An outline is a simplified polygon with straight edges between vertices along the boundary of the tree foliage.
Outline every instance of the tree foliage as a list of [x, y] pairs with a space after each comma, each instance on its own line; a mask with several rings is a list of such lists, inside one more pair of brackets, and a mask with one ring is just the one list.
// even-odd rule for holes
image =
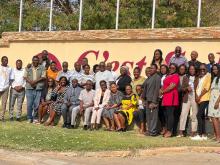
[[[156, 16], [155, 27], [159, 28], [172, 27], [196, 27], [197, 14], [198, 0], [157, 0], [156, 9]], [[83, 13], [82, 28], [83, 30], [92, 29], [115, 29], [116, 5], [116, 0], [83, 0]], [[134, 28], [151, 28], [152, 0], [120, 0], [119, 28], [123, 29]], [[23, 22], [22, 29], [23, 31], [38, 30], [44, 31], [48, 30], [50, 4], [50, 0], [24, 0]], [[79, 5], [79, 0], [54, 0], [53, 25], [53, 30], [78, 30]], [[0, 34], [4, 31], [18, 31], [19, 13], [19, 0], [0, 0]], [[202, 15], [201, 26], [219, 26], [220, 15], [218, 13], [220, 6], [219, 0], [207, 0], [202, 2]]]

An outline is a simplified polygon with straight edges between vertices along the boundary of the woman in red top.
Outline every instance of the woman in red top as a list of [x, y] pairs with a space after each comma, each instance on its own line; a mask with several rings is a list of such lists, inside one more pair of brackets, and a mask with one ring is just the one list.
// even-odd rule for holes
[[165, 110], [166, 127], [166, 131], [164, 133], [164, 137], [166, 137], [167, 138], [172, 136], [173, 127], [174, 123], [174, 111], [179, 104], [178, 86], [180, 81], [179, 76], [177, 73], [177, 65], [173, 64], [170, 64], [169, 69], [169, 75], [165, 78], [163, 82], [163, 86], [161, 90], [160, 91], [161, 96], [163, 95], [162, 105], [164, 106]]

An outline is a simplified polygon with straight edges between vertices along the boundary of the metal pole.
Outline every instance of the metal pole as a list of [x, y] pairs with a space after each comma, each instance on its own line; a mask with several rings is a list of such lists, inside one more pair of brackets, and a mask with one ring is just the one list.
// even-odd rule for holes
[[50, 7], [50, 16], [49, 20], [50, 18], [49, 23], [49, 31], [52, 31], [52, 24], [53, 10], [53, 0], [51, 0]]
[[79, 26], [78, 30], [81, 31], [82, 19], [82, 14], [83, 4], [83, 0], [80, 0], [80, 7], [79, 20]]
[[152, 13], [152, 29], [154, 29], [155, 21], [155, 12], [156, 4], [156, 0], [153, 0]]
[[202, 0], [198, 0], [198, 10], [197, 23], [197, 27], [199, 28], [200, 27], [201, 17], [201, 6]]
[[19, 32], [21, 32], [22, 26], [22, 21], [23, 7], [23, 0], [20, 0], [20, 9], [19, 22]]
[[115, 29], [118, 30], [119, 18], [119, 14], [120, 4], [120, 0], [117, 0], [117, 4], [116, 15], [116, 25]]

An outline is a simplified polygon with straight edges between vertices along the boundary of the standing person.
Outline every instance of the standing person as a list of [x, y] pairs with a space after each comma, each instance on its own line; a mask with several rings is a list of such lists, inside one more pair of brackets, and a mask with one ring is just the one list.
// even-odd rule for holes
[[95, 75], [95, 80], [96, 84], [95, 88], [96, 90], [100, 88], [100, 83], [102, 80], [106, 81], [107, 85], [108, 88], [110, 86], [108, 85], [112, 82], [114, 82], [114, 79], [111, 72], [107, 70], [106, 71], [106, 66], [104, 62], [100, 62], [99, 67], [100, 71], [98, 71]]
[[48, 51], [47, 50], [43, 50], [41, 54], [40, 64], [44, 67], [45, 67], [46, 71], [49, 67], [51, 62], [49, 59], [48, 55]]
[[142, 85], [146, 79], [142, 76], [141, 75], [141, 69], [139, 67], [135, 67], [137, 68], [134, 68], [133, 72], [134, 78], [131, 83], [133, 91], [133, 93], [137, 95], [136, 88], [137, 85]]
[[112, 63], [107, 63], [106, 68], [106, 70], [110, 71], [112, 74], [114, 81], [115, 82], [117, 80], [118, 76], [116, 72], [112, 70]]
[[197, 60], [198, 56], [198, 52], [196, 51], [192, 51], [191, 54], [191, 60], [188, 62], [189, 66], [192, 65], [194, 65], [196, 68], [198, 70], [201, 63], [201, 62]]
[[188, 68], [188, 62], [185, 56], [182, 55], [182, 48], [179, 46], [178, 45], [175, 49], [174, 53], [175, 53], [171, 58], [169, 62], [169, 64], [175, 63], [173, 64], [176, 64], [179, 68], [180, 65], [185, 64]]
[[10, 91], [10, 99], [9, 108], [10, 120], [13, 121], [14, 115], [14, 108], [15, 102], [17, 99], [17, 110], [16, 121], [20, 121], [21, 116], [22, 112], [22, 107], [25, 96], [25, 88], [26, 82], [24, 78], [24, 75], [25, 71], [22, 67], [22, 63], [23, 64], [21, 60], [17, 60], [16, 63], [16, 68], [15, 68], [12, 70], [13, 74], [11, 75], [15, 76], [12, 78], [13, 80]]
[[135, 123], [136, 123], [139, 128], [139, 132], [140, 134], [144, 134], [146, 131], [146, 114], [143, 101], [141, 97], [143, 93], [143, 90], [142, 85], [137, 85], [136, 88], [137, 97], [138, 103], [138, 107], [133, 113]]
[[58, 73], [59, 73], [56, 67], [56, 62], [52, 62], [51, 61], [50, 66], [46, 72], [47, 76], [47, 78], [53, 78], [51, 79], [56, 80]]
[[[163, 105], [162, 107], [162, 100], [163, 96], [161, 96], [159, 100], [159, 110], [158, 115], [160, 122], [161, 131], [160, 134], [163, 135], [164, 135], [166, 130], [165, 129], [166, 122], [165, 117], [165, 111], [164, 113], [165, 109]], [[169, 69], [167, 65], [161, 65], [160, 71], [161, 81], [161, 88], [163, 88], [163, 84], [164, 84], [163, 82], [164, 80], [167, 76], [169, 72]]]
[[164, 137], [167, 138], [171, 137], [172, 135], [174, 123], [174, 112], [179, 105], [179, 98], [178, 91], [179, 81], [179, 76], [177, 72], [178, 68], [176, 64], [170, 64], [169, 69], [169, 75], [165, 78], [163, 82], [163, 86], [160, 91], [160, 95], [163, 96], [162, 102], [162, 106], [164, 106], [165, 110], [164, 109], [166, 121], [166, 130], [164, 134]]
[[129, 75], [129, 68], [126, 66], [122, 66], [120, 69], [120, 75], [117, 80], [116, 83], [118, 86], [118, 90], [122, 92], [123, 94], [125, 93], [125, 89], [126, 85], [129, 85], [130, 84], [132, 80], [130, 76]]
[[30, 68], [27, 68], [25, 69], [24, 78], [26, 81], [26, 89], [27, 107], [27, 118], [29, 123], [32, 123], [34, 119], [34, 122], [38, 122], [38, 118], [37, 116], [38, 112], [38, 108], [40, 101], [42, 91], [45, 87], [45, 83], [46, 75], [45, 68], [41, 65], [39, 63], [39, 58], [38, 56], [34, 56], [32, 59], [32, 64]]
[[58, 76], [57, 74], [56, 81], [58, 82], [60, 78], [60, 77], [65, 76], [66, 77], [68, 81], [70, 81], [71, 73], [72, 72], [68, 70], [68, 61], [67, 63], [66, 61], [62, 63], [62, 71], [59, 71]]
[[107, 87], [107, 82], [103, 80], [101, 82], [100, 80], [100, 84], [101, 88], [97, 89], [95, 95], [94, 102], [94, 106], [92, 114], [91, 123], [91, 130], [95, 129], [99, 129], [101, 120], [101, 117], [103, 109], [108, 103], [110, 96], [110, 91]]
[[197, 73], [196, 66], [194, 65], [190, 65], [189, 67], [189, 71], [188, 75], [183, 78], [182, 87], [183, 95], [182, 102], [183, 100], [182, 110], [180, 118], [180, 122], [179, 133], [178, 137], [182, 137], [184, 136], [184, 132], [186, 128], [187, 118], [191, 108], [192, 108], [192, 114], [190, 115], [191, 119], [191, 137], [194, 137], [197, 130], [198, 121], [196, 116], [198, 111], [198, 107], [195, 98], [195, 94], [194, 85]]
[[51, 98], [51, 94], [54, 89], [55, 89], [56, 85], [55, 80], [51, 78], [49, 78], [47, 82], [46, 88], [44, 88], [44, 89], [41, 96], [41, 100], [38, 110], [38, 118], [39, 124], [40, 124], [44, 123], [43, 119], [47, 112], [48, 112], [50, 104], [52, 103]]
[[88, 60], [88, 58], [84, 57], [81, 62], [82, 70], [86, 70], [85, 69], [84, 67], [87, 65], [89, 65]]
[[72, 71], [71, 72], [70, 82], [71, 81], [74, 79], [77, 79], [79, 84], [81, 83], [82, 76], [83, 72], [81, 68], [81, 64], [79, 62], [75, 62], [74, 67], [75, 69]]
[[110, 98], [107, 105], [104, 107], [102, 116], [106, 126], [106, 130], [112, 131], [115, 130], [114, 116], [113, 116], [115, 111], [119, 110], [121, 105], [121, 101], [123, 97], [123, 94], [119, 91], [118, 91], [116, 83], [111, 83], [110, 88], [111, 92], [110, 94]]
[[80, 103], [79, 97], [82, 90], [82, 88], [78, 85], [78, 81], [75, 77], [74, 79], [72, 79], [70, 87], [67, 90], [64, 97], [64, 103], [61, 108], [62, 110], [62, 114], [64, 122], [63, 127], [64, 128], [74, 128], [76, 126], [76, 122], [75, 122], [77, 114], [79, 110], [78, 105], [79, 107]]
[[210, 73], [207, 73], [207, 68], [206, 64], [202, 63], [200, 66], [199, 75], [195, 81], [195, 86], [196, 94], [195, 98], [198, 105], [198, 111], [197, 115], [198, 125], [198, 135], [194, 137], [190, 138], [193, 140], [207, 140], [206, 132], [205, 115], [205, 110], [207, 107], [209, 103], [210, 95], [211, 77]]
[[151, 64], [150, 76], [147, 79], [144, 88], [142, 96], [145, 102], [146, 111], [146, 115], [148, 130], [148, 135], [151, 136], [157, 136], [158, 134], [157, 126], [158, 120], [158, 110], [159, 98], [159, 94], [161, 83], [161, 77], [157, 73], [157, 69], [158, 69], [156, 64]]
[[58, 87], [57, 85], [56, 87], [51, 93], [51, 101], [52, 101], [49, 107], [49, 120], [46, 124], [45, 122], [45, 126], [50, 126], [48, 125], [54, 126], [54, 122], [55, 118], [56, 115], [60, 115], [62, 112], [62, 106], [64, 103], [64, 98], [68, 88], [68, 81], [66, 77], [61, 77], [59, 83]]
[[90, 73], [90, 66], [89, 65], [85, 65], [84, 68], [84, 73], [82, 75], [81, 82], [80, 86], [84, 88], [85, 88], [88, 80], [93, 81], [91, 82], [95, 83], [95, 79], [93, 74]]
[[1, 111], [2, 109], [1, 116], [1, 121], [4, 121], [4, 119], [6, 108], [8, 98], [9, 88], [10, 85], [13, 78], [13, 74], [12, 70], [8, 65], [8, 57], [4, 56], [1, 58], [0, 75], [0, 98], [2, 99], [2, 103], [0, 104], [2, 104]]
[[161, 50], [160, 49], [156, 49], [154, 52], [154, 54], [151, 64], [156, 64], [158, 68], [158, 70], [156, 71], [160, 72], [160, 69], [161, 65], [166, 64], [165, 60], [163, 58], [163, 54]]
[[209, 105], [209, 109], [208, 116], [211, 117], [212, 122], [214, 130], [216, 141], [218, 141], [220, 144], [220, 124], [219, 120], [220, 116], [220, 83], [219, 78], [220, 80], [220, 69], [219, 65], [215, 64], [212, 67], [212, 80], [211, 91], [211, 95]]
[[123, 131], [123, 132], [127, 130], [127, 128], [133, 121], [133, 114], [136, 109], [137, 111], [137, 106], [138, 102], [137, 98], [135, 94], [134, 95], [132, 91], [132, 87], [130, 84], [125, 87], [125, 95], [121, 102], [121, 109], [117, 111], [115, 111], [114, 116], [114, 120], [117, 126], [117, 131], [119, 132]]
[[99, 65], [97, 64], [96, 63], [93, 67], [93, 75], [94, 75], [98, 72], [100, 71]]
[[215, 59], [215, 55], [213, 53], [209, 53], [208, 56], [209, 64], [207, 64], [207, 68], [209, 73], [211, 73], [212, 66], [215, 64], [216, 64]]

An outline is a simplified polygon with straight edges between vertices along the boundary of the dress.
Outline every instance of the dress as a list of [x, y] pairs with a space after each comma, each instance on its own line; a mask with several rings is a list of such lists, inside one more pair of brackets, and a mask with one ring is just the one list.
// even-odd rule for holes
[[62, 113], [61, 112], [61, 106], [63, 105], [64, 97], [66, 93], [67, 89], [67, 88], [66, 86], [65, 90], [61, 93], [58, 92], [58, 87], [56, 87], [53, 91], [52, 93], [51, 91], [51, 98], [52, 96], [52, 95], [56, 95], [56, 101], [53, 101], [51, 104], [51, 109], [53, 110], [58, 114]]
[[[119, 113], [123, 115], [124, 116], [126, 120], [126, 124], [130, 125], [132, 123], [133, 119], [133, 113], [136, 109], [137, 111], [137, 106], [138, 102], [137, 98], [135, 94], [134, 94], [130, 96], [124, 96], [124, 97], [121, 102], [122, 102], [122, 106], [121, 110], [115, 112], [115, 113]], [[127, 110], [126, 108], [130, 105], [132, 104], [134, 106], [132, 107], [131, 108]]]
[[111, 105], [117, 104], [118, 106], [119, 107], [108, 109], [108, 110], [104, 108], [102, 116], [110, 119], [113, 119], [113, 115], [115, 111], [119, 110], [122, 98], [124, 97], [123, 95], [120, 91], [116, 91], [118, 92], [114, 94], [115, 93], [110, 93], [110, 98], [108, 104], [108, 105], [113, 106]]
[[218, 109], [214, 109], [215, 104], [220, 94], [220, 79], [219, 81], [216, 85], [216, 78], [214, 78], [214, 79], [211, 86], [211, 95], [209, 105], [208, 116], [210, 117], [214, 117], [219, 118], [220, 116], [220, 106]]

